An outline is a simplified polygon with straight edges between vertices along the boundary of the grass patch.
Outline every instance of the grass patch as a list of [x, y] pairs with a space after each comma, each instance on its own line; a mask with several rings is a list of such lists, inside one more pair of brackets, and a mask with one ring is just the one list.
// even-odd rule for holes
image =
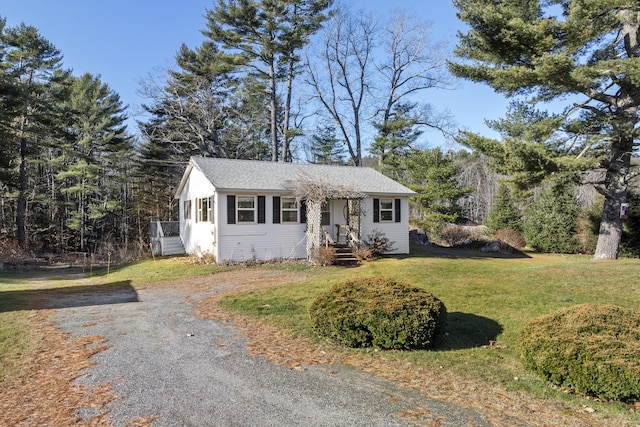
[[[97, 283], [103, 283], [102, 281], [108, 279], [111, 281], [120, 281], [129, 280], [132, 286], [138, 286], [154, 284], [207, 275], [230, 269], [227, 267], [223, 267], [211, 264], [201, 264], [192, 262], [189, 257], [173, 257], [169, 258], [159, 258], [155, 260], [148, 259], [113, 267], [107, 276], [107, 268], [94, 269], [93, 273], [90, 277]], [[86, 271], [85, 275], [90, 276]]]
[[80, 269], [61, 268], [22, 272], [0, 272], [0, 382], [21, 373], [31, 359], [31, 355], [38, 349], [39, 335], [31, 320], [38, 309], [46, 308], [45, 301], [52, 295], [85, 291], [90, 288], [96, 290], [111, 286], [121, 286], [138, 287], [159, 285], [164, 282], [203, 276], [230, 269], [213, 265], [192, 264], [187, 257], [150, 259], [112, 267], [107, 275], [107, 268], [94, 268], [91, 272], [87, 267], [83, 273]]
[[[23, 311], [9, 311], [7, 307], [24, 307], [27, 302], [16, 296], [8, 298], [0, 297], [0, 383], [6, 379], [17, 375], [23, 372], [30, 354], [37, 348], [38, 333], [32, 329], [28, 313]], [[5, 286], [0, 284], [0, 288], [4, 290]]]
[[552, 388], [526, 371], [518, 355], [517, 338], [524, 325], [534, 317], [565, 307], [587, 302], [610, 304], [637, 309], [640, 305], [640, 285], [636, 279], [640, 261], [627, 259], [613, 261], [595, 262], [584, 256], [545, 255], [517, 258], [465, 257], [466, 252], [450, 252], [453, 256], [434, 255], [427, 249], [419, 249], [423, 251], [410, 257], [392, 257], [366, 263], [357, 268], [349, 269], [326, 268], [308, 271], [309, 280], [297, 284], [265, 289], [227, 297], [220, 302], [228, 308], [264, 319], [315, 342], [319, 340], [313, 333], [307, 310], [316, 296], [328, 290], [335, 283], [360, 277], [374, 276], [389, 277], [421, 288], [432, 293], [446, 305], [449, 316], [447, 335], [433, 351], [381, 352], [382, 357], [406, 359], [416, 366], [448, 370], [456, 375], [497, 385], [507, 390], [517, 390], [547, 398], [560, 399], [578, 408], [584, 405], [595, 407], [601, 413], [629, 417], [637, 422], [640, 417], [629, 413], [629, 407], [612, 403], [600, 403], [563, 393]]

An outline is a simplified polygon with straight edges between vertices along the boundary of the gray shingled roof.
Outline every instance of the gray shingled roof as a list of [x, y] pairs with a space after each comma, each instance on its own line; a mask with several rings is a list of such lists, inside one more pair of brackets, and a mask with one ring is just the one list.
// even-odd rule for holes
[[190, 163], [203, 172], [217, 190], [228, 191], [271, 191], [284, 192], [293, 190], [297, 179], [314, 179], [314, 177], [337, 186], [341, 186], [357, 192], [368, 194], [411, 195], [415, 194], [412, 190], [391, 179], [371, 168], [346, 166], [299, 164], [262, 161], [237, 160], [197, 157], [192, 157]]

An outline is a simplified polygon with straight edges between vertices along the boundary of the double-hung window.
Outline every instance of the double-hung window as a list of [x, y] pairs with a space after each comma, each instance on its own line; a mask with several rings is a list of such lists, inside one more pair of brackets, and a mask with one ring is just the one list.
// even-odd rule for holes
[[380, 210], [379, 208], [380, 215], [379, 217], [381, 222], [391, 222], [395, 219], [393, 218], [394, 210], [394, 199], [380, 199]]
[[255, 196], [237, 196], [237, 204], [236, 208], [237, 216], [237, 223], [255, 223], [256, 219], [256, 205]]
[[373, 198], [373, 223], [386, 222], [394, 222], [398, 223], [402, 222], [402, 218], [401, 214], [402, 208], [402, 199], [380, 198]]
[[208, 197], [204, 198], [196, 198], [196, 222], [214, 222], [213, 205], [213, 197]]
[[281, 197], [281, 217], [283, 223], [298, 223], [298, 215], [299, 207], [295, 197]]

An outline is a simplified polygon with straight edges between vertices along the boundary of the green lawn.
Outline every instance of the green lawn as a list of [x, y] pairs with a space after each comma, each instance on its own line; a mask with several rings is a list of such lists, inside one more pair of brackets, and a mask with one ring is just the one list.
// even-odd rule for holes
[[[431, 248], [415, 247], [412, 256], [383, 258], [354, 268], [314, 268], [296, 264], [269, 265], [255, 268], [283, 268], [305, 271], [306, 281], [226, 297], [222, 302], [226, 307], [261, 318], [312, 340], [316, 340], [309, 321], [308, 307], [317, 295], [329, 289], [331, 285], [349, 278], [368, 276], [387, 276], [424, 288], [443, 301], [449, 314], [448, 334], [433, 351], [399, 352], [378, 352], [381, 357], [405, 358], [426, 368], [431, 366], [449, 370], [455, 374], [500, 385], [508, 390], [518, 390], [555, 399], [562, 399], [579, 408], [583, 405], [593, 406], [600, 412], [616, 417], [621, 416], [640, 422], [640, 418], [619, 404], [600, 404], [556, 391], [523, 370], [516, 343], [519, 331], [529, 319], [565, 306], [587, 302], [609, 303], [640, 310], [640, 260], [624, 260], [594, 262], [584, 256], [542, 255], [514, 258], [494, 258], [477, 253], [457, 251], [436, 251]], [[93, 270], [91, 278], [87, 273], [74, 281], [53, 275], [45, 280], [34, 281], [31, 273], [0, 273], [0, 379], [16, 374], [16, 360], [27, 359], [37, 340], [30, 331], [30, 301], [39, 290], [56, 289], [63, 291], [80, 286], [125, 284], [134, 288], [159, 286], [168, 281], [211, 274], [228, 269], [209, 265], [190, 264], [187, 258], [164, 258], [156, 261], [148, 260], [113, 268], [108, 276], [105, 269]]]
[[[558, 392], [524, 371], [518, 355], [517, 338], [522, 327], [530, 319], [566, 306], [587, 302], [605, 303], [640, 309], [640, 260], [594, 261], [585, 256], [549, 255], [534, 255], [518, 258], [494, 258], [466, 252], [435, 251], [417, 247], [411, 257], [393, 257], [366, 263], [356, 268], [331, 268], [312, 270], [310, 281], [231, 296], [222, 301], [226, 307], [263, 318], [297, 334], [316, 340], [309, 321], [308, 308], [315, 296], [327, 290], [336, 282], [360, 276], [388, 276], [422, 288], [432, 293], [446, 305], [449, 316], [447, 335], [433, 351], [389, 352], [389, 357], [403, 357], [423, 366], [443, 367], [459, 375], [497, 384], [508, 390], [519, 390], [541, 396], [564, 399], [579, 407], [597, 403]], [[618, 404], [602, 404], [597, 410], [616, 416], [630, 411]]]

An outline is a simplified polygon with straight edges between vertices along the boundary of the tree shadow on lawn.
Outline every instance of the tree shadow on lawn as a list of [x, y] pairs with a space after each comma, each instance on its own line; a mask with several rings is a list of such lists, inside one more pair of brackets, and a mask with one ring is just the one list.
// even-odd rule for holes
[[418, 258], [439, 258], [462, 259], [504, 259], [531, 258], [531, 256], [512, 247], [509, 251], [501, 252], [483, 252], [479, 249], [471, 248], [445, 247], [432, 244], [426, 245], [422, 245], [414, 242], [410, 242], [410, 254], [406, 255], [394, 255], [397, 259]]
[[25, 310], [54, 309], [125, 303], [139, 302], [138, 294], [131, 284], [131, 280], [126, 280], [98, 285], [88, 285], [42, 289], [8, 291], [0, 292], [0, 313]]
[[502, 326], [494, 320], [488, 318], [467, 313], [455, 312], [450, 312], [447, 317], [447, 325], [445, 329], [445, 335], [439, 338], [434, 349], [437, 351], [446, 351], [468, 349], [494, 345], [496, 341], [497, 337], [503, 330]]

